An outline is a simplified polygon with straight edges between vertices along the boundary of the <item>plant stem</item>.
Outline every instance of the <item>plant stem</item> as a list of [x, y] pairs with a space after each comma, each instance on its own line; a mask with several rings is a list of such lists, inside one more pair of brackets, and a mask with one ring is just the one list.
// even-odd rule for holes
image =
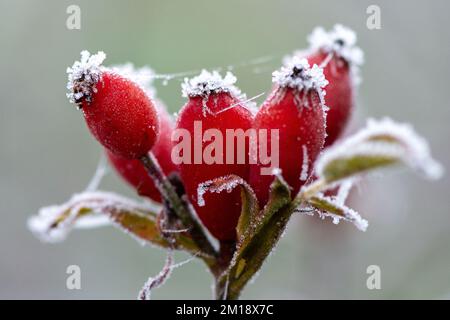
[[236, 241], [222, 241], [220, 244], [220, 251], [219, 256], [216, 261], [215, 273], [214, 274], [215, 279], [214, 298], [217, 300], [222, 300], [227, 299], [227, 291], [228, 281], [224, 282], [220, 281], [221, 277], [228, 268], [233, 257], [233, 255], [236, 249]]
[[[229, 273], [220, 277], [217, 282], [216, 289], [216, 295], [226, 300], [231, 300], [238, 299], [244, 287], [259, 270], [270, 253], [276, 246], [281, 236], [284, 231], [289, 220], [297, 205], [294, 201], [290, 203], [279, 210], [279, 211], [254, 237], [249, 244], [244, 250], [240, 256], [236, 265], [231, 269]], [[239, 269], [244, 270], [239, 272]]]
[[[193, 240], [203, 253], [208, 254], [208, 258], [202, 257], [215, 279], [215, 299], [219, 300], [238, 299], [244, 287], [248, 282], [261, 267], [266, 258], [277, 244], [292, 214], [303, 202], [324, 188], [326, 181], [318, 180], [297, 194], [292, 201], [287, 190], [286, 201], [276, 211], [253, 237], [249, 243], [238, 256], [237, 260], [231, 266], [236, 247], [236, 242], [221, 242], [219, 253], [215, 250], [205, 233], [186, 198], [181, 182], [176, 179], [169, 180], [161, 170], [157, 161], [150, 152], [148, 156], [141, 157], [141, 161], [164, 199], [167, 207], [181, 220], [182, 224], [186, 227]], [[278, 196], [282, 197], [283, 191]]]
[[[218, 256], [216, 251], [207, 237], [202, 227], [198, 222], [194, 215], [191, 208], [185, 199], [182, 199], [177, 193], [174, 187], [166, 176], [162, 171], [157, 160], [151, 152], [149, 154], [144, 156], [140, 159], [145, 168], [163, 197], [177, 216], [181, 221], [185, 227], [189, 229], [189, 233], [192, 237], [193, 240], [202, 251], [207, 254], [213, 256]], [[209, 259], [207, 263], [211, 269], [211, 260]]]

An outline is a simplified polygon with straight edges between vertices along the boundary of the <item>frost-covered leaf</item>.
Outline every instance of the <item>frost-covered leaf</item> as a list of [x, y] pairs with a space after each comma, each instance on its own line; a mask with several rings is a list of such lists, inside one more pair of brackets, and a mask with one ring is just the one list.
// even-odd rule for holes
[[341, 220], [349, 221], [355, 225], [358, 229], [362, 231], [366, 231], [368, 224], [367, 220], [362, 219], [360, 215], [354, 210], [347, 207], [334, 199], [329, 197], [325, 197], [321, 195], [310, 197], [312, 198], [308, 199], [307, 204], [318, 210], [320, 218], [330, 217], [333, 219], [333, 223], [337, 224]]
[[290, 203], [291, 199], [290, 187], [283, 178], [280, 171], [275, 171], [274, 174], [275, 178], [273, 182], [270, 187], [269, 198], [267, 203], [260, 214], [255, 215], [254, 218], [249, 224], [248, 232], [245, 233], [243, 237], [238, 237], [238, 250], [246, 246], [253, 236], [261, 230], [264, 226], [272, 217], [275, 214], [283, 207]]
[[271, 186], [269, 201], [262, 211], [250, 221], [249, 227], [242, 237], [238, 239], [237, 248], [229, 267], [227, 271], [223, 273], [219, 281], [219, 288], [226, 288], [226, 292], [216, 292], [219, 297], [232, 299], [237, 298], [241, 290], [258, 271], [261, 267], [266, 258], [270, 253], [281, 236], [294, 209], [291, 205], [291, 198], [289, 186], [286, 183], [279, 172], [275, 172], [275, 179]]
[[249, 229], [250, 223], [252, 219], [258, 215], [259, 211], [259, 204], [255, 194], [253, 190], [246, 182], [241, 185], [241, 191], [242, 205], [241, 212], [236, 229], [238, 238], [245, 233], [245, 231]]
[[[106, 224], [113, 224], [132, 236], [140, 242], [144, 244], [149, 243], [164, 247], [169, 247], [169, 243], [162, 235], [158, 226], [156, 212], [162, 208], [146, 203], [140, 203], [112, 193], [99, 191], [93, 192], [86, 192], [74, 195], [69, 201], [64, 204], [41, 208], [38, 215], [32, 216], [28, 221], [29, 228], [37, 237], [46, 242], [55, 242], [64, 240], [70, 231], [75, 228], [80, 228], [93, 227]], [[176, 240], [175, 247], [195, 253], [199, 251], [191, 239], [183, 233], [173, 235]]]
[[422, 173], [427, 177], [431, 179], [438, 179], [442, 174], [442, 167], [435, 161], [431, 157], [428, 145], [425, 140], [414, 132], [410, 125], [404, 124], [399, 124], [389, 119], [384, 119], [379, 121], [371, 120], [368, 121], [367, 127], [343, 142], [325, 150], [316, 163], [316, 172], [317, 176], [328, 184], [344, 179], [350, 178], [361, 173], [401, 163], [406, 165]]
[[270, 187], [269, 199], [265, 207], [264, 207], [262, 216], [264, 216], [265, 220], [272, 217], [274, 213], [275, 213], [281, 208], [285, 206], [290, 203], [291, 199], [291, 192], [290, 187], [284, 179], [280, 170], [279, 169], [274, 171], [275, 178]]
[[228, 175], [204, 182], [199, 185], [197, 190], [198, 200], [198, 204], [201, 206], [205, 205], [204, 194], [208, 192], [213, 193], [230, 192], [239, 186], [241, 190], [242, 205], [241, 212], [236, 229], [237, 233], [238, 239], [249, 229], [250, 221], [256, 217], [259, 211], [259, 203], [253, 190], [244, 179], [236, 175]]
[[341, 204], [339, 205], [344, 205], [351, 190], [354, 184], [356, 179], [349, 179], [342, 181], [339, 185], [337, 193], [335, 199], [336, 203]]

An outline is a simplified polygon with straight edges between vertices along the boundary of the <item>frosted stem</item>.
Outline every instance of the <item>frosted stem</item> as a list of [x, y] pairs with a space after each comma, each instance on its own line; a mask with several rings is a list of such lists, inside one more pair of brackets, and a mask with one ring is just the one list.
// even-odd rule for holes
[[100, 185], [101, 182], [103, 178], [107, 173], [108, 169], [107, 168], [107, 163], [104, 154], [101, 155], [101, 156], [94, 175], [87, 186], [85, 191], [90, 192], [96, 191]]
[[218, 259], [217, 258], [216, 271], [217, 275], [215, 280], [214, 297], [217, 300], [226, 300], [230, 299], [228, 295], [228, 288], [229, 282], [228, 275], [225, 282], [221, 280], [222, 273], [226, 271], [230, 263], [236, 248], [236, 241], [222, 241], [220, 245], [220, 253]]
[[[196, 244], [207, 254], [213, 256], [217, 255], [216, 251], [205, 234], [201, 226], [195, 218], [191, 208], [186, 201], [181, 198], [177, 193], [174, 187], [166, 176], [162, 171], [157, 160], [151, 152], [148, 155], [144, 156], [140, 159], [142, 163], [145, 167], [149, 175], [154, 181], [156, 186], [170, 208], [182, 222], [185, 227], [189, 229], [189, 233]], [[210, 262], [207, 262], [209, 265], [211, 268]]]

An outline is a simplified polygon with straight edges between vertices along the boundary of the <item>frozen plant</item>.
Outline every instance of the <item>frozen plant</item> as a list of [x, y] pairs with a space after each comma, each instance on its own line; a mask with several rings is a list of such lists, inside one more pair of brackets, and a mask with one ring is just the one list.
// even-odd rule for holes
[[[338, 25], [328, 33], [319, 27], [310, 38], [311, 46], [308, 50], [294, 53], [273, 76], [273, 89], [255, 115], [249, 111], [245, 97], [235, 85], [236, 77], [228, 72], [224, 78], [217, 72], [202, 71], [199, 76], [183, 81], [182, 92], [188, 101], [178, 114], [175, 124], [152, 86], [152, 80], [163, 77], [146, 68], [136, 70], [131, 64], [109, 67], [102, 65], [106, 57], [103, 51], [93, 55], [83, 50], [81, 60], [68, 69], [68, 99], [81, 110], [91, 132], [103, 147], [112, 166], [140, 195], [143, 201], [132, 200], [113, 193], [97, 190], [106, 169], [102, 162], [85, 191], [74, 195], [64, 204], [45, 207], [29, 219], [28, 226], [37, 237], [46, 242], [62, 241], [72, 229], [112, 224], [144, 244], [150, 244], [167, 250], [167, 259], [161, 272], [147, 280], [138, 295], [138, 299], [150, 299], [152, 290], [163, 285], [174, 269], [195, 258], [203, 260], [214, 278], [214, 298], [219, 299], [237, 299], [246, 285], [258, 272], [279, 241], [292, 215], [300, 213], [317, 214], [321, 219], [330, 218], [335, 225], [341, 221], [351, 222], [358, 230], [365, 231], [369, 224], [360, 214], [346, 205], [346, 198], [354, 182], [373, 171], [397, 165], [404, 165], [431, 179], [438, 179], [444, 170], [431, 156], [427, 142], [407, 124], [400, 124], [388, 118], [368, 121], [366, 127], [346, 139], [337, 141], [353, 109], [356, 69], [362, 62], [362, 52], [356, 46], [356, 35], [349, 29]], [[261, 175], [261, 170], [267, 163], [246, 161], [242, 163], [202, 162], [174, 164], [171, 155], [178, 131], [192, 133], [196, 121], [224, 136], [228, 129], [279, 129], [279, 167], [268, 168], [272, 175]], [[176, 264], [173, 258], [173, 250], [182, 250], [192, 255], [189, 260]], [[202, 150], [210, 150], [213, 143], [207, 139], [200, 139]], [[260, 148], [247, 142], [244, 148]], [[226, 153], [235, 152], [235, 148], [224, 148]]]

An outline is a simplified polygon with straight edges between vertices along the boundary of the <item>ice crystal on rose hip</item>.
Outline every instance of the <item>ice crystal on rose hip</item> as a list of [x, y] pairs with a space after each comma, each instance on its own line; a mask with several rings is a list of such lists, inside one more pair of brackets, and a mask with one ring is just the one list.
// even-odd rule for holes
[[[218, 72], [210, 72], [203, 70], [200, 75], [191, 79], [186, 79], [182, 86], [183, 96], [188, 97], [188, 101], [182, 108], [178, 116], [176, 130], [188, 130], [193, 141], [188, 146], [189, 150], [183, 150], [193, 156], [200, 150], [200, 159], [191, 159], [194, 161], [183, 161], [178, 166], [190, 200], [194, 206], [200, 219], [212, 234], [220, 240], [235, 240], [235, 228], [240, 214], [241, 206], [240, 192], [236, 189], [229, 193], [217, 194], [205, 194], [204, 205], [199, 205], [197, 191], [199, 184], [223, 176], [234, 174], [244, 179], [248, 179], [249, 169], [248, 154], [246, 161], [241, 164], [236, 163], [228, 164], [222, 161], [207, 163], [203, 153], [215, 140], [211, 136], [211, 141], [205, 141], [195, 130], [195, 126], [201, 125], [202, 130], [201, 135], [209, 129], [213, 130], [222, 137], [226, 137], [226, 131], [240, 129], [245, 131], [251, 127], [252, 121], [252, 113], [243, 105], [241, 92], [234, 84], [236, 79], [231, 73], [227, 73], [225, 77], [221, 77]], [[234, 142], [234, 149], [224, 138], [222, 151], [218, 150], [214, 151], [224, 153], [222, 158], [226, 159], [228, 152], [235, 158], [238, 152], [246, 152], [250, 146], [247, 139], [245, 143], [245, 150], [238, 150], [238, 144]], [[194, 146], [195, 141], [200, 141], [199, 145]], [[179, 140], [174, 142], [179, 145]]]
[[[264, 102], [256, 115], [253, 126], [257, 130], [279, 130], [279, 140], [274, 142], [269, 138], [268, 145], [278, 142], [280, 168], [286, 181], [294, 192], [298, 192], [301, 187], [310, 175], [313, 164], [324, 144], [326, 107], [324, 103], [325, 93], [322, 89], [328, 84], [321, 69], [316, 65], [310, 66], [307, 60], [294, 56], [286, 65], [273, 73], [274, 90]], [[261, 204], [265, 204], [268, 200], [269, 188], [273, 180], [274, 176], [261, 174], [262, 162], [251, 166], [250, 175], [250, 183], [255, 191]], [[270, 150], [271, 146], [266, 148]]]
[[146, 155], [156, 142], [159, 126], [158, 114], [151, 99], [137, 83], [101, 65], [105, 57], [103, 51], [91, 56], [86, 50], [81, 53], [81, 60], [74, 63], [72, 67], [67, 69], [68, 77], [69, 100], [77, 105], [82, 111], [89, 129], [96, 139], [105, 147], [115, 154], [126, 158], [135, 159]]

